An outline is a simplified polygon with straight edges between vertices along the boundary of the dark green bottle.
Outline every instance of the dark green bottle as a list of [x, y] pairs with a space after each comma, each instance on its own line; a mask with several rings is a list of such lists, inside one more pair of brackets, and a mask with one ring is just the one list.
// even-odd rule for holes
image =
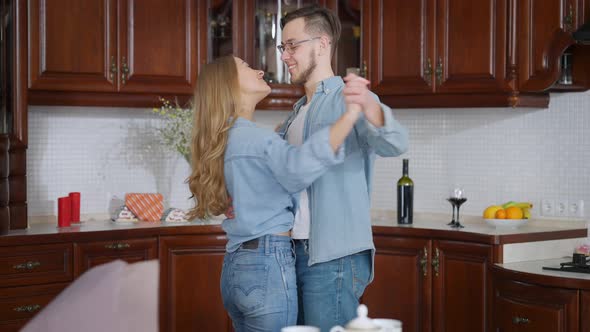
[[397, 216], [399, 224], [412, 224], [413, 220], [413, 189], [414, 185], [412, 180], [408, 174], [408, 167], [409, 159], [403, 159], [403, 173], [402, 177], [398, 180], [397, 185]]

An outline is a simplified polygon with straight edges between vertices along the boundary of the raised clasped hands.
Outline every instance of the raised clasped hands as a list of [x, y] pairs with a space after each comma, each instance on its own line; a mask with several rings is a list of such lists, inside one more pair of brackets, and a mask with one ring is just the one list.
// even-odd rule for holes
[[364, 114], [365, 118], [376, 127], [380, 127], [384, 125], [384, 119], [379, 102], [374, 98], [368, 87], [370, 81], [355, 74], [350, 73], [344, 77], [345, 85], [343, 92], [348, 111], [352, 108], [359, 107]]

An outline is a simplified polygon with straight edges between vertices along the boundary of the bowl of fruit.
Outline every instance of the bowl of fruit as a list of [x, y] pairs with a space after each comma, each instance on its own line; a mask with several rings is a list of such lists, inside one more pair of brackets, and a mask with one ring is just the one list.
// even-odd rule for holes
[[526, 202], [520, 202], [510, 201], [500, 205], [492, 205], [486, 208], [483, 213], [483, 217], [486, 223], [491, 226], [497, 228], [516, 228], [526, 224], [531, 217], [531, 210], [533, 206], [532, 203]]

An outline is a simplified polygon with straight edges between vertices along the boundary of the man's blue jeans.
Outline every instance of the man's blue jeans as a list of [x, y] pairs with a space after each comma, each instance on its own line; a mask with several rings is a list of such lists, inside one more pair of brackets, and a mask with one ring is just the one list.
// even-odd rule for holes
[[297, 316], [297, 298], [295, 266], [295, 258], [292, 239], [287, 236], [266, 235], [255, 240], [244, 243], [237, 251], [225, 254], [221, 278], [221, 289], [224, 306], [232, 320], [235, 331], [240, 332], [248, 331], [273, 332], [279, 331], [283, 327], [296, 324]]
[[359, 300], [369, 282], [371, 270], [371, 254], [370, 250], [365, 251], [338, 259], [308, 266], [308, 240], [295, 240], [297, 283], [299, 305], [298, 324], [312, 325], [320, 328], [322, 332], [329, 331], [332, 326], [339, 325], [343, 326], [357, 316], [356, 311], [359, 304]]

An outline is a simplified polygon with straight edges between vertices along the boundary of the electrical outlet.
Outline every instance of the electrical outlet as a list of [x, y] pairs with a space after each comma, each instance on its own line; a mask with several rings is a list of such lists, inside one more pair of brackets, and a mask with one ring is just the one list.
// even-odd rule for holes
[[570, 217], [581, 218], [585, 217], [584, 216], [584, 201], [582, 200], [576, 200], [578, 201], [573, 201], [569, 203], [568, 208], [568, 213]]
[[555, 210], [555, 216], [562, 217], [567, 217], [569, 212], [569, 202], [566, 200], [558, 200], [556, 201]]
[[540, 211], [542, 216], [554, 216], [555, 214], [555, 201], [553, 200], [547, 199], [543, 199], [541, 202]]

